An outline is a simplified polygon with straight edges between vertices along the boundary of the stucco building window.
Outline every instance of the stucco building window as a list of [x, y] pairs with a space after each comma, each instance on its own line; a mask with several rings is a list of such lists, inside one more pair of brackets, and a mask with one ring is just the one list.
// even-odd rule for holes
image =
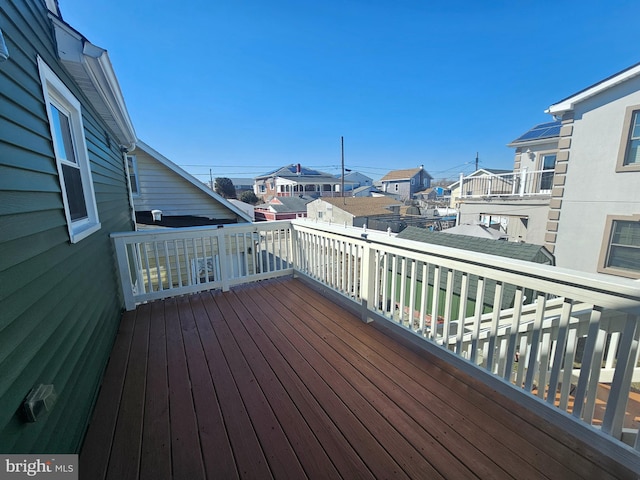
[[640, 278], [640, 215], [623, 217], [608, 216], [605, 231], [606, 236], [603, 245], [600, 257], [600, 266], [599, 271], [606, 273], [634, 278]]
[[640, 171], [640, 105], [631, 106], [626, 109], [617, 163], [616, 171], [620, 172], [629, 171]]

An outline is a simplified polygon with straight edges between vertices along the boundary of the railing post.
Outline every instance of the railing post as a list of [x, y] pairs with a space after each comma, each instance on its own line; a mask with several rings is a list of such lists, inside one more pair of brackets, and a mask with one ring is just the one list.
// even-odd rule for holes
[[229, 283], [230, 273], [231, 271], [229, 261], [229, 256], [227, 252], [226, 235], [223, 228], [219, 228], [216, 232], [218, 247], [219, 251], [218, 252], [219, 257], [221, 274], [222, 290], [223, 292], [229, 291], [230, 287]]
[[525, 188], [527, 173], [527, 167], [523, 167], [523, 168], [520, 173], [520, 178], [519, 195], [520, 197], [524, 196], [524, 195], [526, 188]]
[[625, 409], [629, 396], [629, 392], [631, 384], [638, 353], [638, 344], [640, 336], [640, 328], [637, 327], [639, 317], [628, 313], [624, 329], [621, 335], [614, 375], [608, 399], [602, 426], [602, 431], [607, 434], [619, 439], [621, 438], [623, 423], [625, 415]]
[[375, 283], [373, 279], [376, 279], [375, 270], [375, 257], [371, 242], [367, 241], [363, 248], [363, 254], [360, 281], [361, 303], [361, 320], [366, 323], [370, 323], [372, 320], [369, 314], [369, 309], [375, 309]]
[[136, 304], [133, 292], [133, 281], [131, 277], [131, 272], [129, 264], [129, 259], [127, 252], [126, 242], [120, 238], [114, 238], [114, 245], [116, 253], [116, 257], [120, 279], [126, 310], [130, 311], [135, 309]]

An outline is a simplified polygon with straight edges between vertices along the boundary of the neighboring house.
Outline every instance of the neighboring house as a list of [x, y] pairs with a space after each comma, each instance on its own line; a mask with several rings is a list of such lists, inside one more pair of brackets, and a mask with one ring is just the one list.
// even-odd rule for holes
[[488, 223], [501, 222], [510, 237], [543, 245], [554, 255], [558, 266], [594, 273], [599, 272], [640, 279], [640, 138], [640, 65], [639, 63], [550, 106], [546, 112], [554, 116], [554, 121], [539, 125], [510, 143], [516, 150], [514, 172], [519, 175], [519, 187], [512, 195], [491, 195], [484, 198], [459, 196], [461, 221], [484, 220]]
[[545, 241], [547, 217], [550, 199], [560, 131], [560, 122], [549, 122], [533, 127], [508, 145], [515, 148], [514, 170], [480, 169], [452, 184], [451, 206], [459, 209], [461, 223], [480, 222], [488, 226], [499, 224], [510, 240], [543, 245]]
[[420, 201], [422, 206], [427, 207], [430, 205], [438, 204], [439, 205], [448, 205], [451, 197], [451, 190], [447, 188], [440, 186], [433, 186], [418, 192], [414, 195], [416, 200]]
[[[316, 197], [321, 196], [332, 196], [339, 195], [341, 184], [341, 180], [330, 174], [304, 167], [299, 164], [290, 164], [263, 175], [259, 176], [254, 179], [254, 193], [258, 196], [266, 197], [277, 196], [289, 196], [308, 195]], [[345, 181], [345, 189], [348, 188]]]
[[340, 197], [338, 198], [327, 198], [317, 199], [311, 202], [307, 206], [307, 217], [311, 219], [327, 222], [335, 223], [343, 225], [360, 227], [364, 225], [370, 225], [371, 221], [385, 217], [399, 217], [399, 210], [402, 204], [390, 197]]
[[305, 196], [297, 196], [295, 197], [274, 197], [269, 202], [255, 206], [255, 217], [256, 221], [265, 221], [282, 220], [298, 218], [303, 218], [307, 216], [307, 204], [313, 200], [313, 197]]
[[[225, 224], [252, 221], [252, 217], [232, 203], [218, 194], [174, 163], [142, 141], [138, 141], [135, 150], [127, 155], [136, 219], [138, 224], [172, 227]], [[155, 220], [152, 212], [156, 213]]]
[[430, 187], [431, 181], [433, 178], [422, 166], [412, 169], [396, 170], [390, 171], [380, 180], [381, 186], [381, 190], [386, 193], [394, 195], [401, 200], [409, 200], [413, 199], [416, 193]]
[[254, 182], [253, 178], [245, 178], [235, 177], [230, 179], [235, 187], [237, 197], [240, 198], [240, 195], [245, 192], [254, 190]]
[[[345, 187], [345, 192], [350, 192], [362, 187], [373, 186], [373, 179], [359, 172], [354, 171], [350, 171], [344, 175]], [[341, 181], [342, 176], [340, 175], [335, 176]]]
[[550, 106], [547, 112], [562, 122], [551, 195], [545, 239], [545, 245], [555, 256], [559, 266], [591, 272], [599, 272], [640, 279], [640, 63], [631, 67]]
[[[1, 235], [0, 286], [2, 309], [0, 316], [0, 446], [1, 453], [78, 453], [124, 309], [109, 233], [134, 230], [124, 152], [134, 147], [135, 132], [107, 52], [91, 42], [61, 19], [56, 1], [15, 0], [0, 3], [0, 23], [9, 58], [0, 63], [0, 160], [2, 167], [0, 214]], [[52, 385], [58, 398], [49, 411], [37, 411], [37, 421], [30, 423], [22, 405], [26, 396], [38, 385]]]
[[378, 190], [375, 186], [372, 185], [368, 185], [370, 186], [363, 186], [356, 188], [351, 192], [351, 196], [356, 197], [367, 197], [372, 196], [379, 191]]

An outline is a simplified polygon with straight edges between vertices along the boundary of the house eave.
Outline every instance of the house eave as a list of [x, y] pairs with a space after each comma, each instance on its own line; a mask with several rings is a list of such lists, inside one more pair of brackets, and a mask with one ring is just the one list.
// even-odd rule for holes
[[134, 148], [136, 141], [136, 134], [130, 117], [116, 76], [107, 51], [91, 43], [78, 32], [55, 15], [50, 13], [49, 17], [53, 24], [56, 41], [58, 56], [66, 69], [78, 85], [96, 111], [109, 128], [120, 146], [130, 150]]
[[640, 63], [639, 63], [598, 83], [587, 88], [550, 106], [545, 112], [557, 117], [574, 110], [576, 104], [586, 100], [628, 80], [640, 75]]

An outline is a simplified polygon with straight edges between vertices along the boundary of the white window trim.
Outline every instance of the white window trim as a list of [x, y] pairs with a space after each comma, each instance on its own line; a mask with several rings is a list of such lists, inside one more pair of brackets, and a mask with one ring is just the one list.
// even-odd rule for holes
[[[66, 219], [71, 243], [76, 243], [102, 228], [100, 224], [85, 138], [81, 112], [81, 104], [47, 64], [39, 57], [37, 59], [47, 115], [51, 134]], [[58, 152], [50, 105], [52, 103], [59, 105], [69, 114], [70, 126], [77, 164], [79, 169], [88, 217], [72, 221], [62, 167], [63, 164]]]

